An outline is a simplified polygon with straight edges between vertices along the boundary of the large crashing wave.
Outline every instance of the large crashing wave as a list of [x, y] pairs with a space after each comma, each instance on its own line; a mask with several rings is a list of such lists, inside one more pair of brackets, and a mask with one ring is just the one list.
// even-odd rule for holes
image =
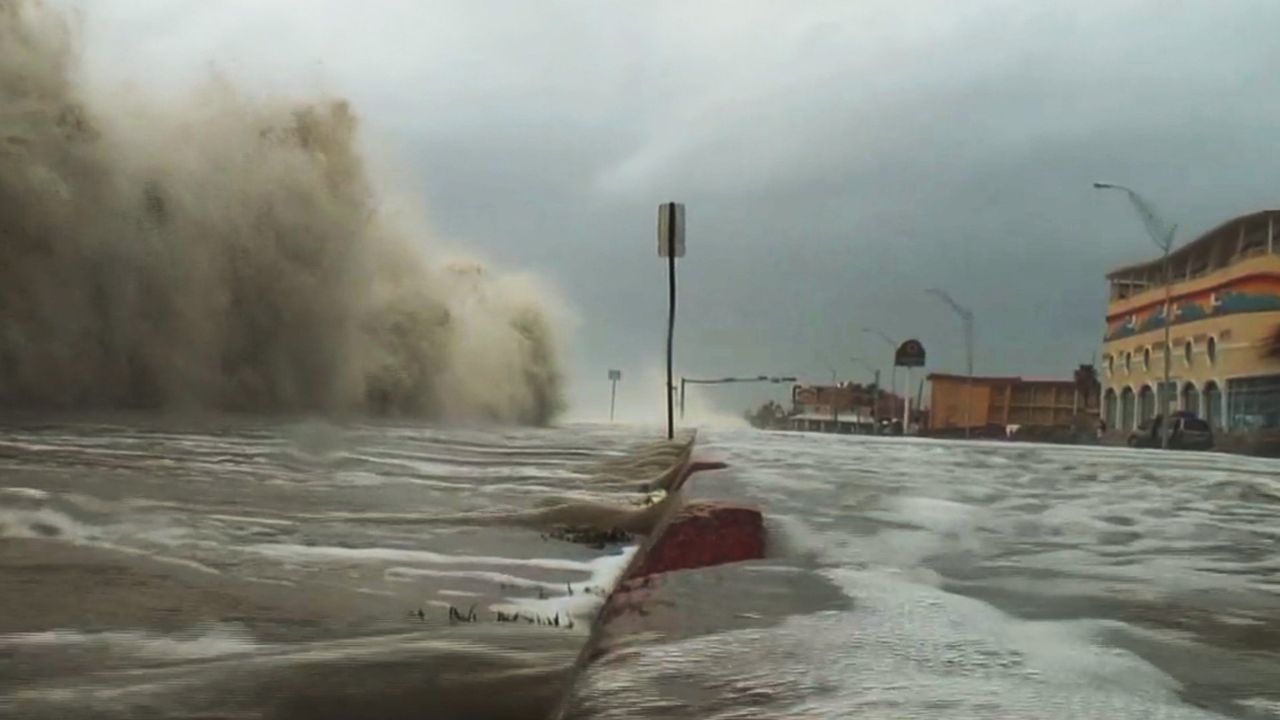
[[475, 264], [435, 266], [422, 254], [422, 247], [380, 212], [355, 144], [356, 118], [344, 101], [298, 107], [249, 100], [218, 83], [181, 108], [94, 107], [74, 81], [75, 54], [67, 24], [35, 0], [0, 0], [0, 408], [186, 408], [243, 411], [400, 414], [432, 418], [544, 423], [561, 408], [561, 384], [549, 322], [534, 286], [520, 277], [494, 277]]

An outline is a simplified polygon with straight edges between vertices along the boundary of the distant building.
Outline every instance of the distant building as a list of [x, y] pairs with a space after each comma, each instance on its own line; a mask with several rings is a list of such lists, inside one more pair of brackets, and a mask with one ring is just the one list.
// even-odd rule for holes
[[930, 386], [930, 410], [926, 426], [932, 432], [956, 431], [966, 428], [999, 428], [1001, 432], [1015, 427], [1058, 428], [1093, 426], [1098, 416], [1099, 393], [1095, 382], [1082, 383], [1077, 379], [1027, 379], [1019, 377], [976, 377], [938, 373], [927, 376]]
[[792, 391], [793, 412], [788, 421], [791, 429], [801, 431], [851, 433], [865, 433], [873, 431], [877, 419], [900, 418], [903, 410], [902, 399], [898, 396], [881, 390], [877, 393], [873, 386], [847, 382], [834, 385], [795, 385]]
[[[1110, 428], [1128, 430], [1156, 414], [1161, 404], [1156, 393], [1169, 392], [1172, 408], [1197, 412], [1219, 430], [1280, 429], [1280, 291], [1280, 210], [1268, 210], [1231, 219], [1171, 253], [1171, 319], [1166, 318], [1163, 259], [1117, 269], [1107, 275], [1110, 292], [1102, 350], [1103, 416]], [[1171, 353], [1171, 387], [1162, 388], [1165, 350]], [[1165, 323], [1171, 323], [1170, 349], [1163, 348]]]

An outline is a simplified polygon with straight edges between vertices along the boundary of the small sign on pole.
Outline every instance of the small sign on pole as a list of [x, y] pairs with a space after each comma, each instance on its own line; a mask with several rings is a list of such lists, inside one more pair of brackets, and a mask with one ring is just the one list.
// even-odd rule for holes
[[609, 418], [612, 423], [614, 418], [616, 403], [616, 392], [617, 384], [621, 379], [622, 375], [620, 370], [614, 369], [608, 370], [608, 378], [611, 383], [611, 390], [610, 411]]
[[926, 353], [922, 344], [918, 340], [910, 339], [901, 344], [897, 349], [895, 353], [895, 366], [900, 367], [923, 367], [926, 363]]
[[659, 205], [658, 234], [658, 249], [660, 258], [666, 258], [668, 267], [669, 310], [666, 354], [667, 366], [667, 432], [668, 440], [674, 438], [674, 409], [673, 354], [674, 326], [676, 307], [676, 258], [685, 256], [685, 218], [684, 207], [682, 203], [669, 202]]
[[659, 208], [658, 237], [658, 251], [659, 257], [685, 257], [685, 207], [683, 203], [670, 202], [661, 204]]

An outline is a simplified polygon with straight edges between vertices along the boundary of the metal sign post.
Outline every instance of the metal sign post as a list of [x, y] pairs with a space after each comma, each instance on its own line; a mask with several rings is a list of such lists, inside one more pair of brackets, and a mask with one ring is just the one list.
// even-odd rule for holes
[[616, 398], [616, 392], [617, 384], [621, 379], [621, 370], [611, 369], [608, 372], [608, 378], [611, 383], [610, 422], [614, 421]]
[[658, 236], [658, 245], [659, 257], [668, 258], [669, 290], [669, 305], [666, 359], [667, 433], [668, 439], [674, 439], [674, 411], [673, 352], [674, 328], [676, 305], [676, 281], [675, 276], [676, 258], [685, 256], [685, 209], [682, 203], [669, 202], [659, 205]]
[[911, 368], [924, 366], [926, 361], [926, 353], [924, 347], [918, 340], [910, 339], [901, 344], [895, 352], [894, 367], [906, 367], [906, 391], [903, 398], [904, 402], [903, 415], [903, 435], [908, 434], [911, 400], [910, 396], [911, 376]]

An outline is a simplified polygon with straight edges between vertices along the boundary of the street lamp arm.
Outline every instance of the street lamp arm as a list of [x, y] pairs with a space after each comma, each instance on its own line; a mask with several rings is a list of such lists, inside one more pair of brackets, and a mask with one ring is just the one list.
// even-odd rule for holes
[[1095, 182], [1094, 187], [1098, 189], [1112, 189], [1124, 192], [1141, 219], [1152, 240], [1162, 250], [1168, 253], [1171, 249], [1177, 226], [1166, 224], [1159, 216], [1152, 203], [1134, 190], [1126, 186], [1111, 183]]
[[886, 333], [878, 329], [865, 327], [860, 329], [864, 333], [875, 335], [882, 339], [892, 347], [895, 349], [898, 347], [898, 342], [891, 337]]
[[936, 288], [932, 288], [926, 291], [932, 295], [936, 296], [950, 306], [953, 311], [962, 318], [965, 322], [972, 323], [973, 319], [973, 313], [955, 301], [949, 294], [942, 290]]

